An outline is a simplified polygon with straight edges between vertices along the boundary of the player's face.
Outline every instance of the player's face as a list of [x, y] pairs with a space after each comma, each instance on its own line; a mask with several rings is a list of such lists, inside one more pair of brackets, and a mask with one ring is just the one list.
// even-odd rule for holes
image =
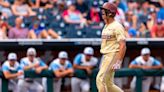
[[34, 60], [35, 56], [36, 55], [28, 55], [29, 60], [32, 61]]
[[64, 65], [66, 60], [68, 59], [65, 58], [60, 58], [60, 62], [63, 66]]
[[85, 54], [86, 61], [90, 61], [90, 60], [92, 56], [93, 55], [89, 55]]
[[150, 56], [150, 54], [145, 54], [144, 56], [143, 54], [143, 59], [146, 61], [148, 61]]
[[101, 9], [103, 10], [101, 10], [102, 18], [104, 20], [105, 24], [107, 19], [105, 10]]
[[13, 66], [14, 66], [16, 60], [12, 59], [14, 60], [8, 60], [10, 61], [10, 65]]

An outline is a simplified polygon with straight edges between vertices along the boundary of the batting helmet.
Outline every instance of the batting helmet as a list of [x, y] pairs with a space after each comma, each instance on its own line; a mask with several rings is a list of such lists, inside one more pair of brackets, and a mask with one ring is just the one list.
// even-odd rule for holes
[[112, 3], [111, 3], [108, 2], [104, 3], [102, 7], [99, 7], [103, 10], [105, 10], [107, 16], [114, 17], [116, 15], [117, 9], [116, 5]]

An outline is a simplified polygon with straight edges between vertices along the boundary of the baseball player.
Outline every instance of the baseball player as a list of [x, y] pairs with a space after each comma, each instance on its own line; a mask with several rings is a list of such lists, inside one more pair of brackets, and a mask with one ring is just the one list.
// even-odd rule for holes
[[[149, 48], [143, 48], [141, 51], [141, 56], [136, 57], [131, 63], [129, 66], [129, 68], [134, 68], [149, 69], [159, 69], [163, 67], [163, 65], [156, 59], [150, 56], [150, 52], [151, 53]], [[142, 81], [142, 92], [149, 92], [149, 90], [152, 80], [153, 80], [152, 77], [144, 77]], [[132, 90], [132, 92], [136, 92], [135, 91], [136, 77], [134, 77], [132, 81], [130, 86]]]
[[[47, 66], [41, 59], [37, 58], [36, 59], [36, 54], [37, 54], [35, 49], [33, 48], [29, 48], [27, 51], [27, 57], [22, 58], [20, 62], [21, 66], [21, 68], [22, 66], [24, 70], [35, 70], [35, 72], [39, 74], [40, 72], [41, 74], [42, 70], [44, 70], [48, 68]], [[39, 83], [34, 79], [28, 78], [24, 78], [26, 79], [20, 79], [18, 82], [18, 88], [19, 86], [18, 92], [43, 92], [43, 88], [41, 84]]]
[[101, 8], [102, 16], [102, 17], [105, 23], [105, 25], [102, 32], [102, 39], [101, 48], [100, 52], [104, 55], [103, 58], [102, 65], [101, 63], [100, 69], [97, 76], [96, 81], [97, 87], [99, 92], [124, 92], [120, 88], [113, 83], [114, 75], [116, 69], [120, 69], [122, 61], [126, 51], [126, 43], [125, 39], [126, 39], [125, 35], [125, 31], [122, 25], [118, 22], [114, 20], [115, 14], [116, 16], [117, 8], [114, 4], [107, 2], [106, 3], [105, 2]]
[[54, 61], [50, 64], [49, 69], [53, 71], [54, 71], [54, 73], [56, 77], [54, 80], [54, 84], [53, 82], [54, 87], [52, 88], [54, 88], [54, 92], [61, 92], [61, 82], [63, 77], [70, 76], [70, 77], [73, 76], [73, 69], [72, 65], [68, 59], [68, 55], [67, 52], [63, 51], [62, 50], [59, 54], [57, 59], [53, 60]]
[[[2, 71], [6, 79], [10, 79], [9, 82], [9, 90], [13, 92], [18, 92], [18, 91], [17, 88], [18, 90], [17, 82], [16, 78], [17, 78], [22, 75], [23, 75], [23, 69], [22, 69], [17, 61], [17, 55], [14, 53], [9, 53], [8, 58], [8, 60], [4, 62], [4, 64], [2, 66]], [[12, 73], [12, 71], [15, 71], [17, 73]]]
[[[75, 57], [73, 67], [74, 65], [74, 69], [78, 69], [88, 71], [86, 72], [90, 75], [92, 73], [92, 69], [93, 69], [97, 66], [98, 60], [97, 58], [93, 56], [94, 52], [93, 48], [89, 47], [86, 47], [84, 50], [84, 52], [79, 54]], [[76, 77], [73, 77], [71, 81], [72, 92], [90, 92], [90, 83], [89, 78], [85, 79], [81, 79]]]

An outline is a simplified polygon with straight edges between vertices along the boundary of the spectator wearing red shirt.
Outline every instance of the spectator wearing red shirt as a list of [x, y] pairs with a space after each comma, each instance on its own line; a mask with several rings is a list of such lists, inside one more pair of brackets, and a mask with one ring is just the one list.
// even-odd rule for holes
[[86, 19], [84, 18], [83, 17], [81, 13], [79, 12], [81, 11], [76, 10], [76, 6], [71, 2], [67, 2], [68, 8], [68, 9], [64, 11], [62, 16], [64, 19], [66, 23], [73, 24], [82, 24], [80, 23], [85, 24], [86, 24]]
[[1, 19], [0, 20], [0, 39], [6, 39], [7, 37], [6, 33], [8, 26], [8, 24]]
[[154, 38], [159, 38], [157, 37], [161, 38], [159, 37], [164, 37], [164, 25], [162, 21], [163, 20], [158, 20], [156, 25], [153, 26], [151, 32], [151, 36]]
[[97, 7], [99, 6], [96, 5], [92, 5], [92, 6], [87, 16], [88, 23], [96, 23], [94, 22], [98, 23], [102, 21], [102, 19], [100, 15], [99, 10]]

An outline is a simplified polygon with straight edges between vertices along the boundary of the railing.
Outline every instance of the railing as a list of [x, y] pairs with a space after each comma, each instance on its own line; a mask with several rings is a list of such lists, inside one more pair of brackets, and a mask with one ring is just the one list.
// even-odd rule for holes
[[[164, 69], [158, 70], [150, 70], [134, 69], [130, 69], [124, 68], [126, 69], [123, 69], [116, 71], [115, 77], [124, 77], [135, 76], [137, 77], [136, 86], [136, 92], [142, 92], [142, 77], [145, 76], [160, 76], [164, 75]], [[46, 70], [44, 71], [43, 71], [39, 74], [37, 74], [33, 71], [25, 71], [25, 77], [32, 78], [39, 78], [46, 77], [48, 78], [47, 85], [48, 85], [47, 92], [53, 92], [53, 81], [52, 81], [55, 76], [54, 75], [52, 71]], [[92, 76], [88, 76], [85, 71], [80, 70], [76, 70], [74, 76], [81, 78], [85, 78], [84, 79], [88, 77], [91, 79], [91, 92], [97, 92], [96, 83], [96, 77], [98, 70], [99, 69], [94, 69], [91, 75]], [[8, 92], [8, 80], [4, 78], [3, 74], [1, 73], [3, 72], [0, 72], [0, 76], [2, 79], [2, 92]]]

